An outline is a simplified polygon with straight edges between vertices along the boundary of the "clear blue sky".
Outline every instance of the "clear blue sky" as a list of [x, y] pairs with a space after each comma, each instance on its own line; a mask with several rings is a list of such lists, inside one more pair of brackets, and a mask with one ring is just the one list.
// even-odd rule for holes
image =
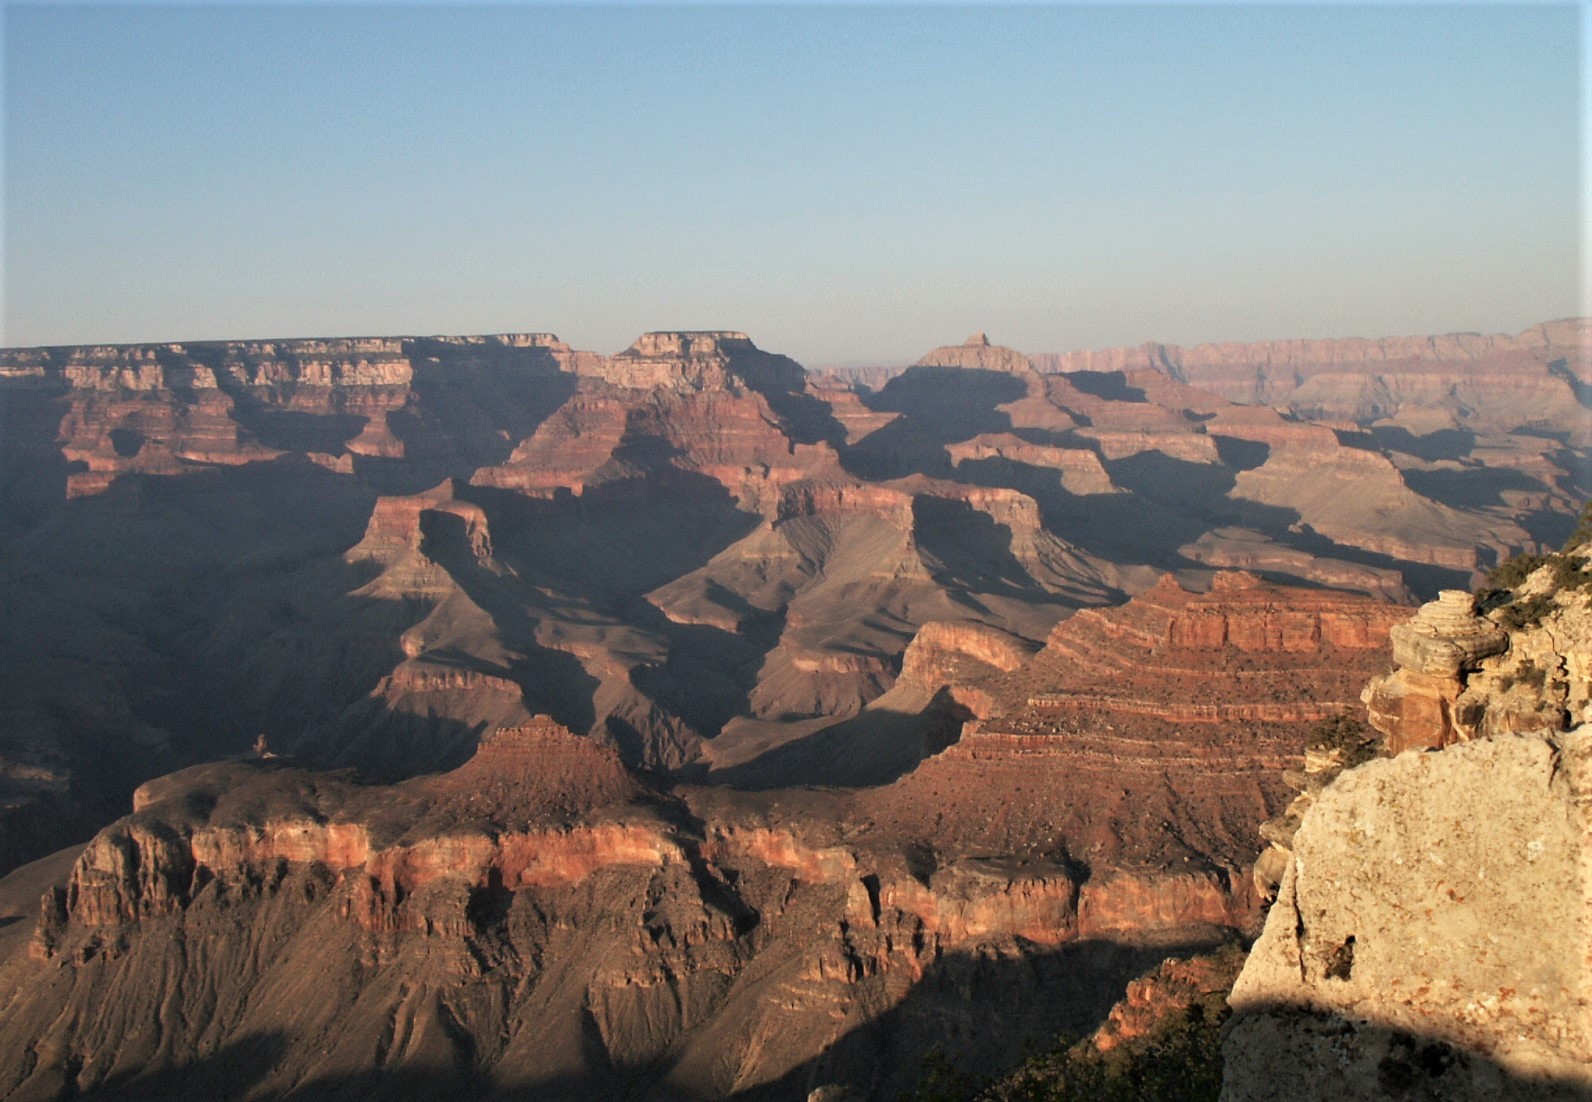
[[1581, 15], [1578, 6], [589, 6], [433, 5], [116, 6], [7, 4], [5, 11], [4, 344], [304, 335], [552, 330], [579, 346], [614, 352], [644, 329], [734, 327], [807, 363], [905, 360], [977, 328], [1028, 352], [1164, 341], [1510, 330], [1581, 311]]

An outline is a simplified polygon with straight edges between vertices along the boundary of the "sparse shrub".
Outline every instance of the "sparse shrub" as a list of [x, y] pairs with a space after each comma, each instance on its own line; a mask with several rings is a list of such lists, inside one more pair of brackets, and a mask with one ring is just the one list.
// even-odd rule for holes
[[1545, 686], [1547, 671], [1537, 666], [1532, 661], [1523, 661], [1513, 672], [1502, 680], [1502, 687], [1507, 690], [1517, 685], [1523, 685], [1535, 691], [1540, 693]]
[[1486, 576], [1486, 584], [1490, 589], [1512, 589], [1524, 582], [1528, 577], [1546, 561], [1544, 557], [1528, 553], [1523, 553], [1514, 556], [1493, 568]]
[[1148, 1034], [1123, 1043], [1103, 1054], [1087, 1040], [1062, 1040], [1051, 1051], [1030, 1057], [1015, 1071], [999, 1077], [981, 1079], [956, 1070], [938, 1048], [927, 1057], [917, 1090], [902, 1096], [899, 1102], [1218, 1102], [1222, 1077], [1221, 1030], [1230, 1013], [1224, 993], [1214, 993], [1165, 1016]]
[[1546, 595], [1538, 595], [1516, 601], [1505, 607], [1499, 617], [1499, 624], [1510, 630], [1518, 630], [1536, 624], [1553, 608], [1554, 603], [1551, 597]]
[[1309, 749], [1326, 751], [1337, 750], [1342, 751], [1345, 768], [1351, 768], [1377, 757], [1381, 741], [1358, 720], [1347, 715], [1341, 714], [1320, 721], [1312, 729], [1306, 744]]
[[1513, 590], [1521, 584], [1546, 561], [1542, 556], [1526, 553], [1522, 553], [1500, 563], [1487, 574], [1484, 584], [1476, 590], [1474, 597], [1474, 607], [1477, 614], [1484, 615], [1494, 610], [1508, 606], [1516, 599]]
[[941, 1047], [935, 1046], [924, 1058], [917, 1085], [912, 1091], [899, 1097], [899, 1102], [966, 1102], [978, 1096], [986, 1084], [986, 1080], [960, 1070], [947, 1056]]
[[1479, 615], [1501, 610], [1498, 621], [1503, 627], [1514, 630], [1537, 623], [1552, 607], [1551, 598], [1545, 595], [1521, 598], [1513, 591], [1542, 566], [1549, 566], [1552, 592], [1592, 594], [1592, 562], [1585, 556], [1572, 554], [1570, 550], [1592, 539], [1592, 507], [1583, 513], [1581, 524], [1563, 552], [1542, 556], [1527, 554], [1517, 555], [1496, 567], [1487, 575], [1486, 583], [1475, 592], [1475, 610]]
[[1554, 589], [1561, 592], [1592, 592], [1592, 573], [1586, 572], [1587, 560], [1579, 556], [1565, 553], [1552, 557], [1552, 576]]
[[1567, 540], [1562, 549], [1566, 554], [1588, 542], [1592, 542], [1592, 500], [1583, 506], [1577, 526]]

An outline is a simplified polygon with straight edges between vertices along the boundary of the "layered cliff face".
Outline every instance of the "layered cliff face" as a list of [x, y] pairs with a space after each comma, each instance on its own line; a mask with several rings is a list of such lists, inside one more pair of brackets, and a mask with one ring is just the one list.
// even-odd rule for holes
[[669, 795], [635, 780], [613, 753], [541, 719], [487, 739], [470, 762], [450, 773], [377, 789], [271, 762], [200, 767], [144, 786], [134, 815], [103, 831], [80, 856], [65, 884], [47, 893], [30, 947], [11, 938], [0, 964], [0, 1033], [29, 1039], [0, 1055], [0, 1091], [15, 1099], [108, 1091], [187, 1097], [315, 1097], [359, 1083], [365, 1097], [411, 1097], [419, 1090], [470, 1098], [513, 1089], [557, 1099], [653, 1091], [684, 1096], [798, 1099], [826, 1084], [887, 1097], [914, 1083], [925, 1054], [951, 1037], [955, 1056], [993, 1067], [1016, 1060], [1024, 1041], [1097, 1024], [1128, 981], [1175, 946], [1219, 939], [1204, 915], [1124, 911], [1131, 885], [1118, 883], [1110, 924], [1101, 924], [1101, 890], [1080, 882], [1078, 870], [1028, 856], [996, 857], [905, 835], [891, 843], [868, 830], [869, 808], [833, 794], [791, 792], [753, 798], [714, 788]]
[[[1093, 870], [1084, 888], [1088, 921], [1103, 931], [1115, 923], [1144, 924], [1155, 914], [1239, 926], [1256, 915], [1248, 871], [1259, 848], [1254, 830], [1287, 800], [1281, 772], [1301, 752], [1315, 720], [1358, 711], [1354, 690], [1382, 661], [1388, 630], [1405, 611], [1370, 599], [1273, 587], [1250, 576], [1228, 574], [1204, 594], [1186, 591], [1169, 577], [1118, 610], [1081, 612], [1057, 626], [1038, 655], [1006, 671], [986, 664], [982, 675], [951, 685], [948, 693], [973, 717], [957, 742], [878, 795], [880, 821], [975, 847], [1037, 855]], [[1173, 870], [1174, 881], [1140, 870]]]
[[[1398, 612], [1372, 600], [1224, 575], [1204, 594], [1165, 580], [1123, 608], [1064, 620], [1043, 648], [974, 620], [934, 622], [917, 631], [890, 699], [979, 717], [958, 741], [891, 786], [850, 791], [659, 788], [636, 780], [613, 751], [539, 716], [501, 729], [453, 772], [377, 787], [272, 761], [196, 768], [143, 786], [133, 815], [98, 835], [62, 887], [47, 894], [35, 933], [0, 962], [0, 1030], [32, 1040], [0, 1063], [0, 1091], [21, 1098], [110, 1089], [185, 1097], [310, 1097], [359, 1079], [377, 1097], [529, 1090], [549, 1099], [653, 1090], [705, 1097], [800, 1099], [823, 1085], [886, 1098], [914, 1083], [930, 1048], [946, 1049], [960, 1064], [993, 1070], [1016, 1063], [1025, 1043], [1095, 1028], [1124, 991], [1148, 1006], [1183, 973], [1129, 990], [1127, 982], [1173, 951], [1220, 944], [1256, 922], [1256, 897], [1248, 885], [1258, 823], [1279, 804], [1271, 776], [1302, 740], [1305, 720], [1351, 702], [1337, 682], [1360, 678]], [[469, 553], [488, 574], [499, 536], [452, 486], [381, 506], [352, 557], [393, 571]], [[417, 693], [460, 689], [427, 655], [425, 622], [408, 633]], [[451, 553], [429, 545], [432, 524], [454, 529]], [[306, 975], [338, 977], [306, 1003]], [[1137, 1018], [1127, 1011], [1112, 1034], [1131, 1035]], [[466, 691], [478, 702], [496, 690], [471, 682]]]
[[0, 578], [13, 614], [0, 622], [5, 798], [0, 853], [33, 856], [63, 829], [82, 835], [114, 814], [141, 778], [245, 749], [263, 734], [271, 746], [396, 777], [460, 764], [483, 733], [545, 711], [650, 768], [768, 784], [888, 782], [955, 733], [959, 703], [929, 709], [918, 686], [897, 686], [907, 645], [926, 622], [979, 623], [1033, 648], [1075, 610], [1118, 603], [1169, 571], [1199, 587], [1221, 566], [1407, 600], [1471, 581], [1475, 569], [1560, 532], [1584, 454], [1555, 427], [1495, 438], [1373, 424], [1313, 424], [1297, 413], [1236, 403], [1153, 365], [1121, 370], [1100, 362], [1041, 377], [1022, 355], [978, 339], [936, 350], [872, 391], [808, 381], [798, 365], [731, 331], [651, 332], [614, 357], [574, 349], [551, 334], [214, 342], [8, 350], [0, 354]]
[[1582, 723], [1592, 691], [1592, 600], [1584, 572], [1591, 545], [1581, 543], [1535, 567], [1527, 562], [1473, 606], [1469, 593], [1446, 593], [1392, 633], [1396, 670], [1367, 689], [1371, 718], [1397, 755], [1343, 772], [1317, 796], [1293, 836], [1276, 903], [1231, 996], [1236, 1023], [1227, 1041], [1224, 1099], [1382, 1097], [1465, 1099], [1585, 1098], [1592, 1090], [1592, 976], [1589, 972], [1588, 808], [1592, 791], [1592, 728]]

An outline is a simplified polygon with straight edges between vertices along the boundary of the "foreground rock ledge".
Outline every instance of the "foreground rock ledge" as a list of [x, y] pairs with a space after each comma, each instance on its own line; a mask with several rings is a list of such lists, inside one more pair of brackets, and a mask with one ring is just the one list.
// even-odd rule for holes
[[1592, 724], [1555, 737], [1502, 738], [1453, 747], [1439, 753], [1408, 753], [1346, 773], [1327, 789], [1300, 828], [1278, 899], [1230, 998], [1236, 1016], [1225, 1047], [1224, 1102], [1357, 1098], [1514, 1099], [1592, 1097], [1592, 861]]

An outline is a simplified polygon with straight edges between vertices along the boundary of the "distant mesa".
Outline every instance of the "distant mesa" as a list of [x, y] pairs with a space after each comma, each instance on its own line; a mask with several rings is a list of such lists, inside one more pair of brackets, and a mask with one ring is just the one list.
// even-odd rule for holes
[[917, 366], [944, 366], [1019, 374], [1034, 372], [1034, 364], [1022, 353], [1009, 347], [991, 344], [985, 332], [977, 331], [959, 345], [947, 345], [936, 348], [917, 361]]
[[710, 357], [727, 354], [736, 347], [754, 347], [748, 335], [744, 332], [724, 330], [705, 330], [701, 331], [650, 331], [643, 334], [626, 350], [617, 355], [621, 357], [672, 358]]
[[1516, 334], [1453, 333], [1436, 336], [1282, 340], [1248, 343], [1224, 342], [1185, 347], [1151, 342], [1133, 347], [1032, 355], [1034, 366], [1043, 373], [1114, 372], [1150, 369], [1234, 402], [1283, 408], [1308, 419], [1368, 423], [1396, 419], [1417, 436], [1459, 426], [1487, 432], [1563, 432], [1579, 447], [1587, 443], [1586, 391], [1592, 379], [1592, 319], [1572, 318], [1543, 323]]
[[643, 334], [627, 349], [614, 356], [593, 362], [580, 373], [595, 375], [616, 386], [632, 389], [668, 388], [694, 390], [722, 389], [739, 383], [755, 389], [799, 390], [805, 385], [806, 371], [794, 359], [760, 350], [744, 332], [707, 330], [703, 331], [656, 331]]

